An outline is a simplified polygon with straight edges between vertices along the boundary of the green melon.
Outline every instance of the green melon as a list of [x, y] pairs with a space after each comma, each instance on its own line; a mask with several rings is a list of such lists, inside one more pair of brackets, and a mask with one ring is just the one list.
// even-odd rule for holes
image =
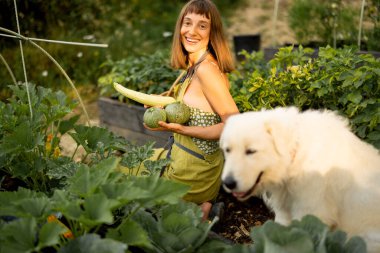
[[186, 104], [179, 102], [175, 102], [165, 106], [165, 110], [167, 117], [167, 121], [171, 123], [175, 123], [184, 124], [190, 119], [190, 109]]
[[167, 119], [165, 110], [161, 108], [155, 107], [149, 107], [145, 112], [143, 116], [143, 120], [146, 125], [151, 128], [158, 128], [159, 126], [158, 122], [160, 121], [164, 121], [165, 123], [166, 119]]

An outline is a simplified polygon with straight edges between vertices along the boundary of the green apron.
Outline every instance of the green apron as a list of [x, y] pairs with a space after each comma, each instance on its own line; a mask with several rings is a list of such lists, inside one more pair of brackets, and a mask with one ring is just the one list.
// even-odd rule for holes
[[[194, 142], [194, 138], [180, 134], [174, 133], [174, 143], [171, 152], [171, 162], [163, 175], [166, 178], [186, 184], [191, 187], [190, 191], [184, 196], [185, 200], [200, 204], [207, 201], [213, 201], [217, 197], [221, 183], [221, 175], [224, 159], [221, 150], [218, 148], [209, 154], [199, 148]], [[182, 101], [186, 90], [191, 81], [191, 76], [185, 79], [179, 86], [179, 91], [176, 97], [177, 101]]]
[[[224, 160], [222, 152], [215, 141], [202, 140], [179, 134], [173, 133], [174, 141], [169, 152], [171, 161], [162, 173], [162, 177], [175, 181], [189, 185], [191, 187], [187, 194], [184, 196], [184, 200], [193, 202], [199, 204], [209, 201], [211, 202], [215, 200], [219, 192], [221, 183], [221, 176]], [[183, 101], [183, 97], [199, 63], [205, 59], [206, 53], [196, 65], [189, 69], [183, 81], [173, 87], [174, 97], [179, 101]], [[211, 115], [214, 119], [210, 124], [210, 120], [207, 125], [220, 123], [220, 117], [216, 114], [208, 112], [204, 112], [195, 108], [191, 108], [193, 113], [194, 111], [201, 115], [196, 115], [198, 119], [201, 117], [200, 121], [190, 119], [190, 125], [197, 125], [208, 126], [198, 122], [207, 122]], [[167, 156], [168, 150], [164, 150], [163, 148], [155, 149], [155, 154], [149, 159], [154, 160], [162, 159]], [[146, 169], [143, 165], [139, 172], [140, 175]], [[211, 150], [204, 150], [204, 146], [211, 146]], [[127, 173], [129, 169], [125, 168], [121, 170]], [[195, 140], [199, 144], [200, 141], [204, 145], [196, 145]]]

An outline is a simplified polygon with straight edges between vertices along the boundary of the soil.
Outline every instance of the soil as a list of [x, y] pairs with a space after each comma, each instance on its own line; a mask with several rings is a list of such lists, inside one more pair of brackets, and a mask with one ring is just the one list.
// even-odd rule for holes
[[251, 227], [260, 226], [268, 220], [274, 219], [274, 215], [266, 206], [262, 199], [256, 197], [252, 197], [244, 202], [238, 201], [236, 198], [222, 190], [221, 191], [217, 201], [221, 201], [225, 204], [224, 213], [219, 221], [213, 229], [214, 232], [233, 243], [245, 244], [252, 243], [250, 235]]

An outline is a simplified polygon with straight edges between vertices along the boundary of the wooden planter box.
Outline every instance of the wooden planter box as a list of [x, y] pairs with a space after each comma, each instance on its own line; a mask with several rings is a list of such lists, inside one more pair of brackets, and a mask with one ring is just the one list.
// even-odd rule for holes
[[156, 147], [160, 147], [164, 146], [168, 139], [171, 133], [167, 132], [159, 132], [147, 130], [143, 125], [143, 116], [145, 109], [143, 106], [131, 105], [124, 103], [114, 99], [104, 97], [100, 97], [98, 100], [99, 115], [100, 125], [106, 127], [113, 132], [118, 135], [125, 137], [126, 139], [139, 145], [145, 144], [149, 141], [156, 141]]

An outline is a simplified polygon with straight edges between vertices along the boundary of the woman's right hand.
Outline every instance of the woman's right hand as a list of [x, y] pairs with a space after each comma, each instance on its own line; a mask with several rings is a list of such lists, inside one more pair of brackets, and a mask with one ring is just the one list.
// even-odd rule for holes
[[183, 131], [184, 126], [180, 124], [176, 123], [168, 123], [163, 121], [159, 121], [158, 124], [161, 126], [157, 128], [151, 128], [145, 125], [144, 123], [144, 127], [149, 130], [154, 131], [168, 131], [176, 133], [182, 133]]

